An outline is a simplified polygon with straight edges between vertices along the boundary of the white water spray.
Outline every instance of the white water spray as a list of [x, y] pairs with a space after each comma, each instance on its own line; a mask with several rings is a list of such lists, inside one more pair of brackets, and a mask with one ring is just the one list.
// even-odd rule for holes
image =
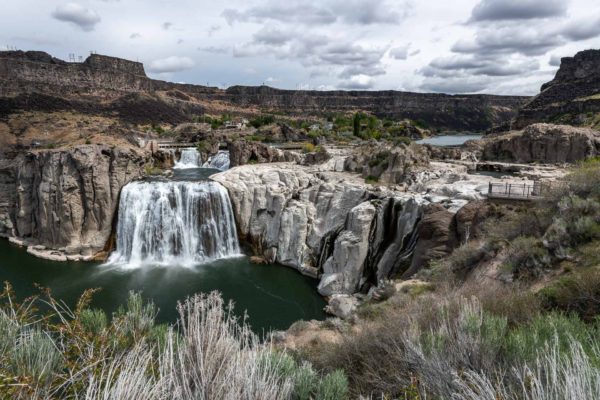
[[177, 265], [190, 266], [218, 259], [240, 255], [240, 251], [233, 213], [227, 191], [220, 184], [213, 182], [133, 182], [123, 188], [120, 201], [116, 251], [110, 256], [108, 264], [119, 265], [132, 268], [144, 265]]
[[176, 162], [173, 168], [175, 169], [200, 168], [200, 155], [195, 148], [185, 148], [181, 150], [181, 155], [179, 161]]
[[230, 163], [229, 152], [225, 150], [219, 150], [218, 153], [210, 157], [201, 167], [208, 168], [213, 168], [218, 169], [222, 171], [229, 169]]

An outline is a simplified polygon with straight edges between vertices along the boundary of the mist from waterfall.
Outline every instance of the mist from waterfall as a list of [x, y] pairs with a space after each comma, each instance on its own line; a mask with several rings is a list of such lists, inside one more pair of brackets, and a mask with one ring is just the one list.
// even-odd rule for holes
[[153, 182], [131, 182], [123, 188], [120, 199], [117, 230], [116, 250], [110, 257], [107, 264], [120, 265], [131, 268], [146, 265], [173, 265], [190, 266], [208, 262], [213, 260], [240, 255], [240, 251], [234, 218], [228, 193], [219, 183], [211, 182], [157, 181]]
[[210, 157], [201, 167], [208, 168], [213, 168], [218, 169], [222, 171], [229, 169], [230, 165], [229, 151], [224, 150], [220, 150], [218, 153]]
[[179, 161], [176, 162], [173, 168], [178, 169], [199, 168], [201, 160], [200, 159], [200, 155], [196, 148], [185, 148], [181, 150], [181, 155]]

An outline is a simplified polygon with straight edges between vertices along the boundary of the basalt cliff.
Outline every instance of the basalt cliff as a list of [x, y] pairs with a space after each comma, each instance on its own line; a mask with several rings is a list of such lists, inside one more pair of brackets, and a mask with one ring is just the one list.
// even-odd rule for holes
[[559, 123], [600, 128], [600, 50], [584, 50], [571, 57], [565, 57], [561, 59], [560, 67], [553, 80], [542, 85], [540, 93], [524, 105], [519, 111], [515, 120], [512, 124], [513, 128], [522, 128], [532, 123], [543, 122]]
[[121, 188], [129, 182], [143, 177], [145, 164], [149, 161], [149, 154], [134, 148], [116, 148], [104, 145], [82, 145], [69, 149], [46, 150], [12, 154], [3, 154], [0, 158], [0, 236], [8, 237], [20, 244], [28, 246], [28, 251], [42, 257], [60, 260], [90, 258], [107, 249], [113, 229], [113, 224]]
[[68, 63], [42, 52], [0, 51], [0, 117], [22, 109], [44, 111], [73, 110], [86, 113], [117, 116], [129, 122], [183, 122], [206, 111], [216, 113], [228, 112], [248, 115], [264, 113], [275, 113], [293, 116], [324, 116], [328, 114], [364, 111], [380, 117], [405, 118], [418, 121], [433, 130], [481, 131], [504, 122], [515, 116], [517, 109], [529, 98], [513, 96], [429, 94], [392, 91], [305, 91], [281, 90], [265, 86], [255, 87], [234, 86], [225, 90], [213, 87], [171, 83], [148, 78], [141, 63], [94, 54], [81, 63]]

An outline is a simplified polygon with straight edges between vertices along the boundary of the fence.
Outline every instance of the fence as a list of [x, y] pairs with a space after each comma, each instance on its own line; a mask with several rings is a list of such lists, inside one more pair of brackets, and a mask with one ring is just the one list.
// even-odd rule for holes
[[546, 185], [538, 181], [534, 181], [533, 184], [501, 183], [489, 183], [488, 198], [510, 199], [521, 200], [531, 200], [543, 198], [544, 192], [548, 189]]

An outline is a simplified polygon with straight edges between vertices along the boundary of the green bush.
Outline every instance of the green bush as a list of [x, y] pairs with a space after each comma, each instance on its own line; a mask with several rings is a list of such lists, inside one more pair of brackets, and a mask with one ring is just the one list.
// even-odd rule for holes
[[401, 146], [399, 145], [407, 146], [411, 144], [412, 143], [412, 139], [408, 137], [404, 136], [398, 136], [393, 138], [393, 142], [395, 146]]
[[106, 329], [108, 320], [106, 314], [102, 310], [94, 309], [86, 309], [82, 310], [78, 317], [83, 329], [88, 332], [94, 334], [98, 334]]
[[365, 183], [369, 184], [373, 184], [378, 183], [379, 179], [379, 178], [375, 176], [370, 175], [365, 178]]
[[510, 243], [508, 250], [508, 255], [505, 261], [505, 268], [511, 271], [517, 276], [522, 278], [539, 276], [544, 268], [548, 268], [551, 264], [551, 257], [548, 251], [538, 238], [529, 236], [519, 236]]
[[576, 314], [585, 321], [594, 321], [600, 313], [600, 270], [594, 267], [580, 270], [563, 277], [540, 291], [539, 295], [545, 308], [555, 310]]
[[343, 400], [348, 398], [348, 380], [343, 371], [341, 370], [336, 370], [324, 377], [319, 383], [315, 398], [317, 400]]
[[249, 123], [252, 127], [257, 128], [257, 129], [265, 125], [268, 125], [273, 123], [275, 119], [273, 115], [261, 115], [250, 120]]

